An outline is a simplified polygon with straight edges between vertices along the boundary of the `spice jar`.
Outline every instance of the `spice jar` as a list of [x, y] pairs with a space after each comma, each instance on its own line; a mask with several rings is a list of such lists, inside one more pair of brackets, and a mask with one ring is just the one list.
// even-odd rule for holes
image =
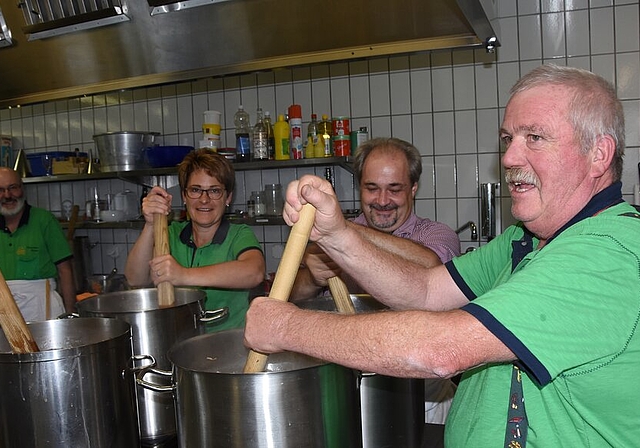
[[283, 210], [284, 205], [282, 193], [282, 186], [279, 184], [266, 184], [264, 188], [265, 198], [265, 204], [266, 208], [265, 213], [268, 215], [281, 215]]
[[265, 196], [263, 191], [253, 191], [250, 197], [250, 200], [254, 201], [255, 216], [260, 216], [266, 214], [266, 208], [264, 195]]

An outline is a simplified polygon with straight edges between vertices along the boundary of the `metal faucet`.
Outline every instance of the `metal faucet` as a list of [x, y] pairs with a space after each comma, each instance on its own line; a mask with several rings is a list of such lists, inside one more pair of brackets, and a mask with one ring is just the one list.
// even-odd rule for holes
[[477, 227], [475, 223], [473, 221], [469, 221], [462, 226], [455, 230], [455, 234], [459, 234], [468, 228], [470, 229], [470, 236], [471, 240], [475, 240], [474, 241], [478, 239]]

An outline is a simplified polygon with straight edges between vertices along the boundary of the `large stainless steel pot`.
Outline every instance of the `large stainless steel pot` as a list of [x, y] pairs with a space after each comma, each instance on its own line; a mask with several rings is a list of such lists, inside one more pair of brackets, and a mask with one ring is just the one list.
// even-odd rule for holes
[[133, 374], [130, 366], [132, 354], [130, 324], [112, 319], [86, 318], [81, 319], [53, 320], [29, 323], [29, 328], [41, 351], [27, 354], [13, 354], [5, 336], [0, 332], [0, 387], [2, 391], [0, 402], [0, 448], [43, 447], [105, 448], [138, 446], [139, 442]]
[[156, 139], [160, 134], [157, 132], [145, 132], [124, 131], [120, 132], [110, 132], [93, 136], [100, 160], [100, 170], [105, 172], [124, 171], [128, 171], [149, 168], [144, 152], [144, 148], [157, 145]]
[[[421, 446], [424, 427], [424, 380], [400, 378], [364, 372], [361, 379], [360, 392], [363, 448], [404, 447], [417, 447]], [[387, 308], [368, 295], [350, 294], [355, 310], [359, 313], [380, 311]], [[298, 301], [295, 303], [302, 308], [329, 311], [337, 311], [332, 296], [321, 296], [316, 298]]]
[[138, 374], [138, 382], [155, 390], [175, 391], [179, 446], [183, 448], [203, 447], [212, 448], [246, 447], [263, 448], [359, 447], [361, 439], [356, 372], [347, 368], [291, 352], [269, 355], [265, 372], [242, 374], [248, 351], [243, 344], [243, 329], [235, 329], [190, 338], [175, 345], [167, 355], [173, 364], [173, 371], [164, 373], [174, 379], [171, 387], [160, 387], [147, 381], [145, 372]]
[[109, 274], [100, 274], [90, 275], [87, 277], [88, 291], [94, 293], [99, 294], [123, 291], [130, 289], [125, 277], [123, 274], [111, 273]]
[[[159, 307], [157, 289], [149, 288], [117, 292], [99, 295], [79, 302], [77, 308], [80, 316], [117, 318], [131, 324], [132, 330], [133, 350], [136, 355], [149, 355], [154, 356], [158, 369], [171, 369], [171, 363], [167, 357], [167, 352], [178, 341], [204, 333], [207, 325], [222, 320], [227, 314], [227, 308], [208, 312], [204, 310], [205, 293], [199, 289], [175, 288], [175, 303], [168, 307]], [[176, 437], [176, 424], [174, 404], [172, 397], [165, 394], [138, 387], [136, 391], [138, 404], [141, 440], [146, 443], [159, 443]]]

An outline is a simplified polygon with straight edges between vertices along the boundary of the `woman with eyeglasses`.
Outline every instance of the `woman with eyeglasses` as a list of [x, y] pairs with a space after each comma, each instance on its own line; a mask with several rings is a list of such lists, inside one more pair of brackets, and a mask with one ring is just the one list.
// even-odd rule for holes
[[247, 225], [230, 223], [224, 216], [227, 206], [231, 203], [235, 184], [235, 170], [227, 159], [206, 149], [198, 149], [189, 153], [178, 166], [179, 186], [188, 217], [187, 221], [174, 221], [168, 226], [170, 254], [153, 257], [154, 236], [153, 231], [153, 216], [157, 213], [167, 215], [171, 212], [172, 195], [158, 186], [153, 187], [142, 202], [142, 212], [146, 222], [126, 261], [125, 274], [130, 285], [139, 287], [168, 281], [175, 286], [199, 287], [207, 293], [205, 308], [211, 310], [223, 307], [229, 307], [229, 319], [211, 329], [216, 331], [243, 327], [247, 308], [249, 290], [264, 281], [265, 263], [261, 246], [251, 228]]

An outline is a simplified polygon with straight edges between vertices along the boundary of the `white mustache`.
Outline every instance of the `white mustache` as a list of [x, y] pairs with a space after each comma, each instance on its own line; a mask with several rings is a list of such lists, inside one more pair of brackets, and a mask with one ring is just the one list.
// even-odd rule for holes
[[505, 175], [505, 179], [507, 183], [520, 183], [531, 184], [539, 188], [539, 180], [537, 176], [532, 172], [526, 171], [520, 168], [512, 168], [506, 170]]

